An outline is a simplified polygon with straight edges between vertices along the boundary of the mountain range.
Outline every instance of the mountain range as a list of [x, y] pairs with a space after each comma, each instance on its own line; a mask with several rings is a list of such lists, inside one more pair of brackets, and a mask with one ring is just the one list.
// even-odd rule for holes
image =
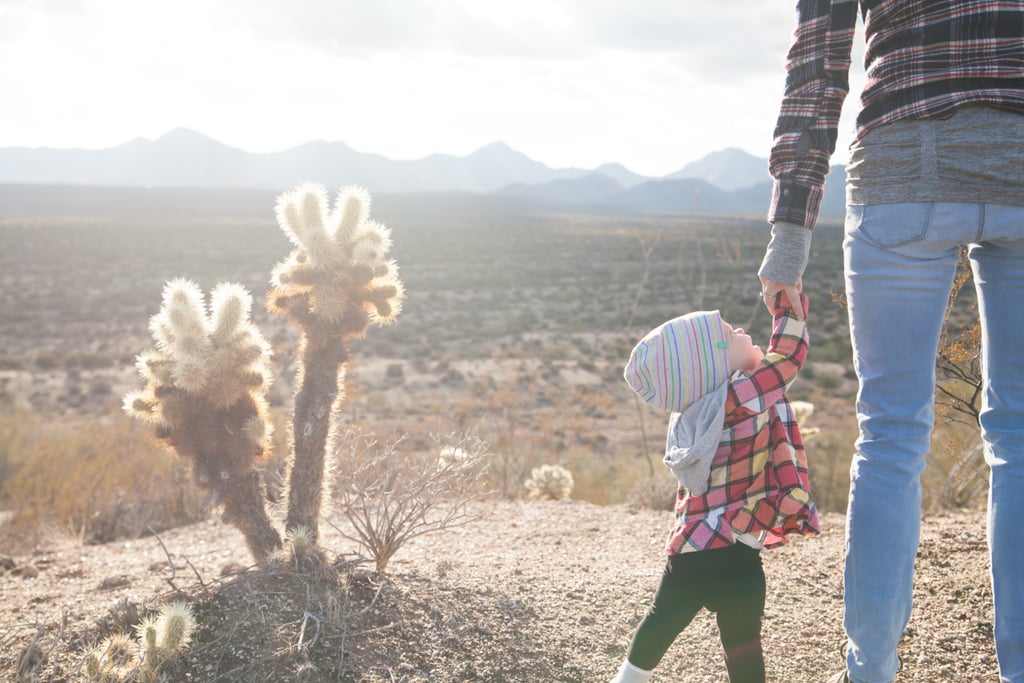
[[[365, 186], [373, 193], [401, 193], [448, 192], [503, 195], [515, 199], [559, 207], [633, 211], [677, 211], [765, 213], [772, 187], [767, 161], [735, 148], [714, 152], [661, 178], [643, 177], [618, 164], [608, 163], [593, 169], [551, 168], [497, 141], [463, 157], [435, 153], [419, 160], [392, 160], [381, 155], [359, 152], [340, 142], [314, 141], [276, 153], [247, 153], [190, 130], [178, 128], [155, 140], [138, 139], [108, 149], [94, 150], [11, 147], [0, 149], [0, 183], [93, 186], [285, 189], [311, 179], [331, 187], [354, 184]], [[842, 215], [845, 168], [834, 167], [827, 180], [822, 215]]]

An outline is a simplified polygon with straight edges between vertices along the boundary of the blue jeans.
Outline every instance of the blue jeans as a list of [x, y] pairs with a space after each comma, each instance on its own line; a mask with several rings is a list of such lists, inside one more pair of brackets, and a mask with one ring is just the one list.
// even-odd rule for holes
[[995, 608], [995, 636], [1001, 683], [1024, 683], [1024, 338], [1024, 207], [936, 202], [848, 207], [844, 245], [846, 287], [855, 367], [860, 383], [857, 407], [860, 434], [851, 466], [851, 485], [847, 520], [844, 623], [849, 642], [846, 666], [855, 683], [892, 682], [898, 666], [896, 648], [911, 614], [913, 571], [920, 533], [921, 475], [934, 423], [935, 356], [961, 244], [969, 247], [982, 327], [982, 371], [985, 383], [980, 421], [990, 475], [988, 530]]

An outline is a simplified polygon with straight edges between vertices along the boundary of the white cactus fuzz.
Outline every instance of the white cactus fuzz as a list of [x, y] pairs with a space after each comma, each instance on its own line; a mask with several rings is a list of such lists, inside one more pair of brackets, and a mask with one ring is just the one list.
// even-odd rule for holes
[[790, 406], [793, 412], [794, 417], [800, 429], [802, 438], [805, 440], [818, 434], [820, 431], [820, 427], [810, 427], [806, 426], [806, 422], [814, 412], [815, 408], [814, 404], [806, 401], [797, 401], [790, 401]]
[[190, 642], [195, 629], [195, 619], [190, 607], [184, 603], [177, 602], [167, 604], [161, 609], [155, 623], [156, 641], [160, 648], [169, 652], [175, 652], [185, 648]]
[[166, 605], [155, 615], [148, 616], [134, 628], [142, 658], [139, 668], [139, 680], [145, 682], [159, 680], [157, 673], [162, 664], [187, 647], [195, 630], [196, 623], [191, 608], [184, 603], [174, 602]]
[[[194, 283], [179, 278], [166, 283], [162, 308], [151, 319], [149, 327], [155, 342], [155, 348], [138, 356], [137, 367], [147, 386], [143, 391], [127, 394], [124, 405], [126, 412], [139, 419], [171, 427], [176, 426], [176, 411], [158, 398], [161, 389], [173, 387], [194, 396], [202, 397], [218, 408], [229, 408], [245, 397], [250, 397], [260, 408], [266, 405], [265, 396], [272, 380], [269, 364], [271, 353], [269, 345], [249, 318], [252, 302], [250, 294], [240, 285], [225, 282], [216, 286], [211, 295], [212, 313], [208, 315], [202, 293]], [[261, 442], [269, 441], [269, 421], [261, 428], [250, 427], [246, 431]]]
[[570, 471], [559, 465], [544, 465], [532, 469], [530, 478], [524, 482], [530, 499], [541, 500], [561, 500], [568, 499], [571, 495], [574, 484], [574, 480]]
[[119, 633], [103, 639], [92, 652], [87, 655], [83, 663], [83, 667], [87, 680], [95, 681], [112, 682], [126, 680], [135, 671], [139, 664], [138, 655], [139, 650], [137, 645], [127, 634]]
[[461, 447], [449, 445], [445, 445], [439, 450], [438, 467], [442, 469], [447, 468], [457, 468], [462, 467], [469, 462], [471, 458], [470, 453]]
[[272, 283], [281, 296], [287, 298], [300, 294], [308, 295], [305, 307], [311, 315], [337, 323], [356, 309], [362, 310], [372, 323], [383, 324], [393, 322], [400, 312], [404, 291], [395, 262], [386, 258], [392, 244], [388, 227], [369, 219], [370, 196], [363, 188], [347, 187], [340, 191], [333, 209], [329, 209], [326, 189], [321, 185], [307, 184], [279, 196], [276, 209], [279, 224], [296, 249], [272, 271]]

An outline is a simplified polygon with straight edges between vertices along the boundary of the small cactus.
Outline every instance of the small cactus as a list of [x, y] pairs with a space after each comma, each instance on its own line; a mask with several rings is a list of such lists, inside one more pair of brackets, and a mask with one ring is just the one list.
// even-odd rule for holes
[[471, 454], [461, 447], [456, 446], [446, 445], [440, 449], [438, 463], [438, 468], [460, 467], [471, 461]]
[[170, 653], [176, 652], [187, 647], [195, 629], [195, 619], [190, 607], [180, 602], [174, 602], [163, 607], [155, 623], [155, 641], [160, 649]]
[[812, 403], [805, 401], [791, 401], [790, 405], [796, 421], [801, 431], [801, 435], [805, 440], [819, 433], [820, 428], [816, 427], [806, 427], [805, 424], [814, 412], [815, 407]]
[[570, 497], [574, 483], [571, 472], [560, 465], [544, 465], [532, 469], [530, 478], [524, 482], [530, 499], [541, 500], [564, 500]]
[[343, 188], [333, 209], [329, 209], [326, 189], [312, 184], [299, 187], [277, 199], [278, 224], [296, 247], [287, 259], [273, 269], [269, 310], [289, 317], [301, 332], [293, 431], [293, 457], [290, 467], [286, 529], [307, 528], [316, 544], [320, 511], [325, 491], [326, 453], [338, 402], [343, 398], [344, 369], [349, 357], [348, 340], [362, 337], [370, 323], [389, 324], [400, 312], [404, 291], [394, 262], [386, 258], [391, 245], [388, 228], [369, 219], [370, 196], [360, 188]]
[[267, 556], [282, 543], [265, 510], [256, 462], [270, 447], [271, 429], [266, 394], [272, 378], [269, 369], [270, 347], [249, 319], [252, 298], [242, 286], [223, 282], [211, 292], [212, 314], [208, 315], [202, 292], [193, 282], [177, 278], [165, 286], [161, 310], [149, 321], [156, 348], [139, 355], [136, 366], [145, 382], [145, 389], [124, 396], [124, 409], [129, 415], [155, 425], [157, 435], [178, 454], [191, 460], [196, 481], [213, 490], [224, 504], [225, 520], [238, 525], [257, 561]]
[[148, 617], [135, 627], [135, 632], [142, 654], [140, 670], [140, 681], [156, 681], [158, 668], [176, 653], [188, 646], [195, 629], [195, 619], [190, 607], [183, 603], [175, 602], [164, 606], [157, 615]]
[[98, 683], [118, 683], [127, 679], [138, 668], [138, 646], [127, 634], [119, 633], [103, 639], [92, 652], [87, 655], [84, 661], [83, 667], [88, 681]]
[[135, 633], [143, 651], [145, 657], [148, 661], [152, 655], [157, 652], [158, 648], [157, 618], [154, 616], [146, 618], [139, 624], [135, 628]]

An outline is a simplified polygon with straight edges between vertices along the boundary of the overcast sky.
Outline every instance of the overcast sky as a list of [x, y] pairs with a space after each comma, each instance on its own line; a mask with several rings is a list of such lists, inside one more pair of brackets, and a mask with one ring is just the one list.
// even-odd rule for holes
[[[276, 152], [313, 140], [341, 141], [356, 149], [398, 159], [415, 159], [437, 152], [462, 156], [498, 140], [552, 167], [590, 168], [616, 161], [643, 175], [666, 175], [712, 151], [734, 146], [767, 157], [784, 79], [784, 59], [794, 25], [794, 0], [406, 0], [0, 0], [0, 146], [105, 148], [140, 137], [152, 139], [181, 126], [250, 152]], [[849, 96], [834, 162], [845, 162], [857, 96]], [[862, 81], [858, 48], [852, 82], [855, 94]]]

